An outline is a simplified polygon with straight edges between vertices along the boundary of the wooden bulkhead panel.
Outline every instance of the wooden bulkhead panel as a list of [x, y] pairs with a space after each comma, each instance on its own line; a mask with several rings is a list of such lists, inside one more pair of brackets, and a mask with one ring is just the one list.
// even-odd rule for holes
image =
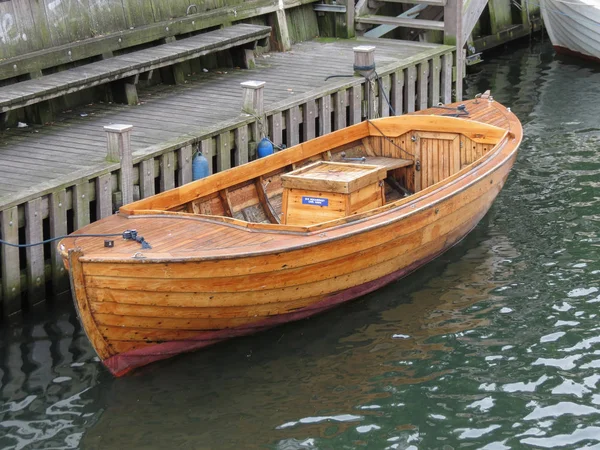
[[461, 169], [460, 158], [460, 135], [456, 133], [447, 133], [415, 132], [417, 152], [420, 158], [420, 170], [415, 176], [419, 178], [420, 184], [420, 189], [424, 189], [437, 183], [447, 178], [456, 173]]

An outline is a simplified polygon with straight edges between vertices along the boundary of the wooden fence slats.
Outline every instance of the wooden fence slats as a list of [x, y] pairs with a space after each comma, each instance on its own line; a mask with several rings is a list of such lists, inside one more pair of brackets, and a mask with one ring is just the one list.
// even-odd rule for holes
[[205, 157], [208, 161], [208, 171], [209, 175], [213, 173], [213, 158], [215, 154], [214, 144], [212, 138], [208, 138], [200, 141], [200, 151]]
[[349, 100], [350, 116], [350, 121], [349, 125], [353, 125], [362, 122], [362, 85], [357, 86], [353, 86], [350, 90]]
[[[49, 194], [49, 216], [50, 236], [55, 237], [68, 234], [67, 209], [67, 204], [66, 202], [67, 196], [65, 188]], [[56, 241], [50, 245], [51, 252], [52, 284], [52, 290], [55, 295], [67, 290], [69, 285], [62, 258], [58, 250]]]
[[177, 185], [179, 186], [183, 185], [192, 181], [192, 164], [193, 150], [192, 145], [186, 145], [177, 151], [178, 164]]
[[272, 142], [276, 145], [281, 146], [283, 143], [283, 131], [282, 133], [283, 128], [282, 124], [283, 120], [281, 112], [277, 112], [272, 115], [269, 119], [271, 132], [270, 135]]
[[[45, 299], [45, 276], [44, 267], [45, 263], [44, 252], [44, 247], [41, 245], [31, 246], [26, 248], [26, 267], [28, 290], [28, 304], [33, 305]], [[41, 197], [28, 201], [25, 205], [25, 229], [26, 243], [31, 244], [43, 241], [43, 235], [41, 205]]]
[[[21, 310], [21, 290], [20, 267], [19, 249], [1, 244], [0, 249], [2, 293], [2, 304], [3, 316], [6, 317]], [[0, 211], [0, 237], [4, 240], [11, 243], [19, 244], [18, 219], [18, 207], [15, 206], [10, 208]]]
[[333, 116], [334, 118], [333, 129], [338, 130], [347, 126], [346, 121], [346, 90], [342, 90], [337, 92], [334, 96], [334, 112]]
[[286, 145], [289, 147], [296, 145], [300, 142], [299, 130], [300, 120], [301, 116], [299, 106], [292, 106], [286, 113], [286, 136], [287, 140]]
[[113, 212], [112, 201], [111, 172], [98, 177], [96, 183], [96, 215], [98, 219], [110, 216]]
[[398, 70], [391, 74], [391, 86], [390, 101], [392, 105], [395, 115], [401, 115], [403, 112], [403, 102], [404, 80], [404, 70]]
[[77, 230], [90, 223], [90, 205], [88, 195], [89, 182], [86, 180], [73, 186], [72, 191], [72, 203], [74, 211], [74, 229]]
[[379, 117], [388, 117], [390, 114], [390, 107], [391, 103], [390, 98], [390, 78], [389, 74], [384, 76], [380, 77], [381, 84], [379, 86], [379, 112], [378, 110]]
[[442, 59], [441, 76], [441, 89], [442, 101], [445, 105], [452, 102], [452, 71], [453, 57], [452, 53], [448, 53], [443, 55]]
[[249, 160], [248, 128], [248, 126], [242, 126], [234, 131], [235, 148], [236, 148], [234, 165], [237, 166], [247, 163]]
[[217, 138], [217, 146], [216, 150], [217, 154], [217, 171], [221, 171], [229, 169], [231, 165], [230, 140], [229, 142], [230, 134], [228, 130], [227, 132], [219, 134]]
[[160, 188], [161, 192], [171, 189], [175, 187], [175, 172], [174, 168], [175, 164], [175, 157], [174, 152], [168, 152], [161, 155], [159, 160], [160, 168]]
[[415, 112], [416, 99], [416, 95], [415, 88], [417, 71], [415, 66], [409, 66], [406, 70], [406, 76], [405, 74], [406, 84], [406, 93], [405, 95], [406, 101], [405, 113]]
[[422, 110], [428, 108], [428, 89], [429, 67], [429, 63], [430, 62], [426, 61], [419, 64], [418, 65], [417, 97], [418, 101], [418, 110]]
[[441, 64], [441, 60], [439, 56], [435, 56], [429, 61], [430, 66], [429, 95], [429, 106], [436, 106], [440, 101], [440, 84]]
[[151, 196], [155, 194], [154, 162], [154, 158], [149, 158], [151, 159], [144, 160], [140, 162], [139, 170], [140, 186], [140, 194], [141, 198], [145, 198]]
[[316, 126], [317, 106], [315, 100], [310, 100], [304, 105], [303, 112], [303, 141], [307, 141], [316, 137]]
[[331, 95], [328, 94], [322, 97], [318, 103], [319, 119], [319, 136], [322, 136], [332, 131], [331, 126]]

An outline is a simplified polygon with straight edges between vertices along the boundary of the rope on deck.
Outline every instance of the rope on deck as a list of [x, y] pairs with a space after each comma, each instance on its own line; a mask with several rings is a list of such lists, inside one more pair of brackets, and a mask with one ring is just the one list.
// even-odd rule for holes
[[44, 245], [56, 241], [67, 238], [92, 237], [117, 237], [121, 236], [124, 240], [133, 240], [141, 244], [143, 249], [152, 249], [151, 245], [141, 236], [139, 236], [136, 230], [126, 230], [122, 233], [102, 234], [86, 234], [64, 235], [51, 238], [36, 243], [22, 244], [16, 244], [0, 239], [0, 245], [4, 245], [19, 248], [28, 248], [40, 245]]

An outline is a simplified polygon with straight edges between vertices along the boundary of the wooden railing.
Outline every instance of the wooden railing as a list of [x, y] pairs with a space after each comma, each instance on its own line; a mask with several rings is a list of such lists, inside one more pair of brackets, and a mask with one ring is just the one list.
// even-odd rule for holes
[[[89, 223], [112, 214], [122, 203], [134, 198], [143, 198], [186, 183], [192, 180], [192, 159], [195, 148], [199, 148], [208, 159], [211, 170], [222, 171], [256, 158], [256, 144], [265, 133], [276, 144], [288, 147], [369, 118], [408, 113], [452, 100], [453, 86], [453, 46], [438, 46], [414, 59], [378, 68], [379, 80], [355, 77], [316, 89], [302, 96], [265, 107], [260, 104], [262, 86], [244, 88], [246, 111], [229, 121], [220, 123], [201, 133], [189, 133], [176, 142], [137, 151], [133, 154], [130, 170], [126, 164], [108, 162], [101, 167], [86, 169], [74, 175], [68, 184], [42, 186], [34, 192], [26, 192], [0, 203], [0, 239], [13, 243], [34, 243], [69, 233]], [[0, 245], [0, 299], [5, 317], [21, 310], [23, 298], [28, 306], [43, 300], [51, 293], [59, 293], [68, 289], [68, 277], [54, 243], [21, 249]], [[119, 142], [126, 141], [129, 129], [107, 129], [109, 154], [117, 155]]]

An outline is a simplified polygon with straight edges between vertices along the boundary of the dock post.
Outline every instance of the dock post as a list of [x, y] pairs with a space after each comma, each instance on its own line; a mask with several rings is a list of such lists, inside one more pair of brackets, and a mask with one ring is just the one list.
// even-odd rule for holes
[[275, 41], [271, 40], [272, 47], [276, 47], [276, 49], [283, 52], [291, 50], [291, 43], [290, 36], [287, 24], [287, 19], [285, 9], [282, 1], [278, 1], [278, 8], [272, 15], [269, 21], [269, 25], [273, 28], [273, 33], [275, 37]]
[[346, 6], [346, 12], [344, 16], [345, 23], [346, 27], [346, 34], [345, 38], [350, 39], [355, 37], [355, 29], [354, 25], [355, 19], [355, 2], [350, 0], [341, 0], [340, 3], [344, 3]]
[[116, 162], [120, 162], [120, 171], [118, 179], [118, 187], [121, 193], [119, 201], [116, 202], [118, 206], [129, 203], [133, 201], [133, 165], [131, 147], [130, 145], [132, 125], [113, 124], [104, 127], [107, 134], [107, 161]]
[[365, 85], [364, 100], [366, 104], [365, 112], [366, 112], [365, 116], [369, 119], [373, 118], [375, 109], [374, 107], [371, 89], [371, 84], [373, 75], [375, 72], [375, 46], [359, 46], [353, 48], [354, 54], [354, 70], [365, 78]]
[[[1, 294], [3, 315], [5, 318], [21, 310], [21, 288], [20, 265], [19, 249], [15, 247], [10, 247], [3, 244], [0, 248], [0, 259], [2, 263], [1, 277], [2, 289]], [[0, 238], [8, 242], [15, 244], [19, 244], [18, 208], [15, 206], [10, 208], [0, 211]]]
[[444, 44], [456, 46], [455, 67], [456, 67], [455, 88], [455, 101], [462, 101], [462, 87], [464, 72], [464, 54], [463, 49], [465, 42], [463, 38], [463, 0], [447, 0], [444, 10]]
[[[268, 134], [266, 119], [264, 115], [264, 87], [267, 82], [261, 81], [247, 81], [240, 83], [243, 89], [242, 106], [242, 112], [254, 116], [256, 120], [250, 126], [252, 139], [248, 141], [254, 141], [254, 150], [258, 144], [258, 141]], [[279, 141], [277, 144], [281, 144]]]

